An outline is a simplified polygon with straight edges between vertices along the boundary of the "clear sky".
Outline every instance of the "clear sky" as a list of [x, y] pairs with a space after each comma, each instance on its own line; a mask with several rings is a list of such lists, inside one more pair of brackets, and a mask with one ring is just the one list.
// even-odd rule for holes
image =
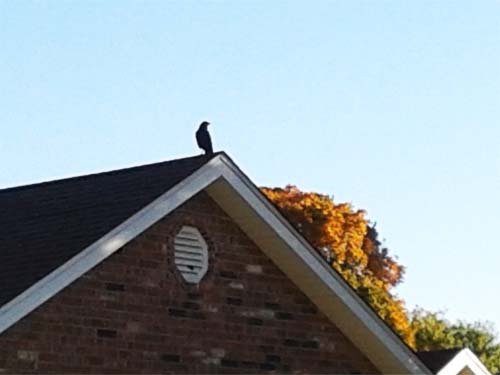
[[215, 149], [225, 150], [258, 185], [281, 186], [291, 182], [300, 188], [334, 195], [336, 201], [348, 201], [368, 212], [391, 251], [407, 268], [406, 279], [397, 291], [411, 307], [417, 305], [433, 310], [444, 310], [448, 319], [491, 320], [500, 328], [500, 218], [500, 1], [326, 1], [322, 2], [262, 1], [201, 2], [197, 1], [10, 1], [0, 1], [0, 187], [6, 187], [198, 154], [193, 135], [199, 122], [210, 119]]

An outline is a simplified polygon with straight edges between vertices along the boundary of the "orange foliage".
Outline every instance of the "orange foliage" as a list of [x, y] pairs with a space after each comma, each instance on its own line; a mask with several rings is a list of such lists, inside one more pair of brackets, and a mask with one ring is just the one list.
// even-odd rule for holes
[[375, 227], [370, 225], [365, 216], [365, 210], [354, 210], [350, 204], [346, 203], [336, 204], [330, 196], [309, 192], [303, 192], [294, 186], [289, 185], [284, 188], [262, 188], [263, 193], [279, 208], [282, 213], [296, 228], [324, 257], [345, 279], [358, 293], [411, 347], [414, 343], [414, 333], [411, 328], [404, 305], [403, 301], [391, 294], [390, 289], [402, 280], [404, 268], [388, 255], [388, 250], [381, 247]]

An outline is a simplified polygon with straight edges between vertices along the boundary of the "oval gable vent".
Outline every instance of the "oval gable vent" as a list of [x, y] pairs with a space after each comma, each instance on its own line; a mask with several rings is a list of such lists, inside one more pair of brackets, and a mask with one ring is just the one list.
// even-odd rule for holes
[[184, 225], [174, 239], [174, 254], [176, 266], [187, 283], [198, 283], [206, 273], [208, 268], [208, 259], [207, 244], [197, 228]]

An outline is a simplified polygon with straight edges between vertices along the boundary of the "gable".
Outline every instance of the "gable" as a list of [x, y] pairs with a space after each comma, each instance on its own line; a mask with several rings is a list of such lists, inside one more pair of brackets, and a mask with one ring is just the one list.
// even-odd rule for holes
[[468, 348], [465, 348], [461, 350], [446, 363], [437, 373], [439, 375], [492, 375], [489, 371], [483, 364], [479, 358]]
[[[18, 369], [22, 365], [44, 372], [53, 369], [75, 372], [103, 372], [114, 370], [133, 373], [167, 371], [197, 373], [218, 372], [262, 372], [266, 371], [320, 373], [375, 373], [379, 372], [358, 348], [315, 306], [206, 193], [201, 192], [144, 232], [6, 331], [0, 338], [0, 360], [6, 370]], [[174, 237], [184, 225], [197, 227], [208, 245], [209, 263], [208, 272], [199, 284], [193, 285], [185, 282], [175, 266]], [[20, 359], [18, 353], [26, 350], [32, 360]], [[74, 358], [74, 347], [79, 347], [79, 358]]]
[[88, 271], [103, 261], [196, 194], [204, 189], [246, 234], [320, 309], [369, 359], [377, 368], [386, 373], [429, 373], [429, 371], [380, 318], [367, 306], [335, 271], [327, 265], [310, 245], [279, 213], [276, 209], [225, 154], [220, 154], [167, 191], [129, 218], [18, 296], [0, 308], [0, 333], [72, 283]]

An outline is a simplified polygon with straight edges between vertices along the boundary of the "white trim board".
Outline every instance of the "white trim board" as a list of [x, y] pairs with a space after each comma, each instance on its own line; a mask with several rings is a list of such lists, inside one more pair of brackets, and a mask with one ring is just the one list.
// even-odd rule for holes
[[468, 348], [464, 348], [455, 355], [442, 369], [437, 372], [437, 375], [456, 375], [467, 366], [475, 375], [492, 375], [489, 371], [483, 364], [477, 356]]
[[303, 239], [256, 187], [226, 155], [220, 154], [131, 217], [8, 303], [0, 308], [0, 334], [98, 264], [199, 192], [205, 189], [212, 197], [242, 228], [302, 291], [312, 299], [325, 314], [371, 361], [378, 369], [385, 373], [431, 374], [431, 373], [394, 333], [356, 294], [339, 275], [326, 264], [308, 242]]

